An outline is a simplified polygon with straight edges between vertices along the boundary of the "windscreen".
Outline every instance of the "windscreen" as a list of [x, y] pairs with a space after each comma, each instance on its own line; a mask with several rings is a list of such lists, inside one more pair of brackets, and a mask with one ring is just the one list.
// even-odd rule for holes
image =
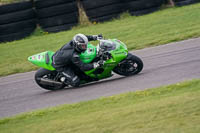
[[113, 42], [109, 40], [101, 40], [100, 43], [100, 45], [99, 45], [101, 49], [104, 49], [104, 51], [109, 51], [117, 49], [116, 48], [116, 44]]

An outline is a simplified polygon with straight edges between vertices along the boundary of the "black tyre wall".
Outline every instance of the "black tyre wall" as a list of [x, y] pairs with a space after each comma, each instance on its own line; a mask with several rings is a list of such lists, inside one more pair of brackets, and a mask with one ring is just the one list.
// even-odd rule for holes
[[51, 27], [43, 28], [45, 31], [50, 32], [58, 32], [71, 29], [71, 28], [77, 24], [73, 23], [75, 24], [71, 23], [73, 24], [64, 24]]
[[34, 10], [32, 7], [32, 3], [30, 2], [20, 2], [22, 3], [17, 3], [5, 5], [0, 6], [0, 42], [4, 42], [22, 39], [23, 38], [29, 35], [35, 30], [36, 26], [36, 15]]
[[154, 11], [158, 10], [161, 5], [164, 4], [165, 0], [82, 0], [82, 4], [84, 8], [86, 11], [86, 13], [90, 20], [93, 21], [100, 22], [109, 20], [113, 18], [117, 18], [121, 12], [128, 11], [133, 15], [141, 15], [153, 12]]
[[9, 4], [0, 6], [0, 15], [4, 14], [11, 13], [24, 10], [29, 9], [33, 8], [32, 7], [32, 2], [28, 1], [24, 2]]
[[187, 2], [185, 1], [193, 3], [198, 2], [200, 2], [200, 0], [172, 0], [176, 3], [181, 2]]
[[182, 6], [192, 4], [199, 2], [200, 2], [200, 0], [174, 0], [176, 6]]
[[108, 15], [96, 18], [91, 18], [89, 19], [93, 22], [102, 22], [106, 21], [111, 20], [114, 18], [116, 18], [120, 15], [118, 14], [111, 14], [113, 15]]
[[154, 7], [146, 9], [135, 11], [130, 11], [130, 14], [134, 16], [138, 16], [143, 15], [154, 12], [160, 9], [158, 8], [160, 7]]
[[108, 5], [94, 9], [90, 10], [87, 11], [87, 15], [92, 18], [96, 18], [100, 17], [114, 14], [119, 13], [123, 12], [122, 11], [121, 8], [122, 8], [120, 3], [118, 4]]
[[162, 0], [153, 0], [155, 1], [151, 0], [152, 1], [146, 0], [140, 0], [136, 1], [128, 2], [127, 6], [128, 10], [133, 11], [137, 11], [147, 9], [149, 9], [153, 7], [157, 7], [161, 6], [162, 2]]
[[37, 17], [35, 15], [35, 13], [33, 9], [27, 9], [25, 10], [24, 10], [16, 12], [4, 14], [0, 15], [0, 25], [3, 24], [7, 24], [15, 22], [17, 22], [30, 19]]
[[55, 0], [57, 1], [51, 0], [39, 0], [35, 2], [37, 14], [38, 22], [39, 24], [42, 29], [47, 32], [57, 32], [67, 30], [71, 28], [77, 24], [78, 22], [78, 10], [77, 3], [73, 0]]
[[36, 26], [36, 19], [29, 19], [31, 20], [26, 20], [13, 23], [6, 24], [2, 25], [0, 25], [0, 35], [7, 35], [13, 33], [19, 32], [21, 30], [29, 28], [35, 28]]
[[75, 0], [35, 0], [34, 3], [35, 3], [35, 7], [38, 9], [49, 7], [63, 4], [64, 3], [69, 3], [77, 1]]
[[5, 42], [17, 40], [24, 38], [30, 35], [35, 29], [35, 27], [31, 28], [24, 29], [19, 32], [9, 34], [5, 35], [0, 35], [0, 42]]
[[87, 15], [91, 21], [101, 22], [112, 19], [113, 18], [115, 18], [119, 16], [119, 14], [123, 12], [123, 4], [119, 1], [121, 0], [94, 0], [96, 1], [92, 0], [83, 0], [82, 3], [83, 6], [85, 10]]
[[71, 14], [57, 15], [59, 16], [49, 17], [44, 19], [40, 19], [39, 22], [40, 26], [43, 28], [51, 27], [65, 24], [76, 24], [78, 20], [77, 21], [78, 15], [78, 13], [69, 13]]
[[112, 5], [118, 3], [120, 3], [120, 0], [83, 0], [82, 3], [85, 10], [93, 9], [105, 6], [106, 5]]
[[153, 12], [159, 9], [160, 6], [165, 3], [165, 0], [136, 0], [130, 1], [132, 0], [126, 0], [125, 4], [124, 5], [124, 10], [128, 11], [133, 15], [141, 15]]
[[73, 3], [67, 3], [59, 5], [49, 7], [40, 9], [37, 9], [37, 16], [39, 19], [44, 18], [50, 17], [53, 16], [65, 14], [75, 12], [79, 11], [78, 10], [77, 6], [75, 2], [71, 2]]

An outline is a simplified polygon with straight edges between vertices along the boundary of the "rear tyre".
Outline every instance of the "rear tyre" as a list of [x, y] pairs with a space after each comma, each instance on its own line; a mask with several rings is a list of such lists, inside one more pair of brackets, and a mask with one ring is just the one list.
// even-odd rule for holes
[[143, 63], [141, 59], [138, 57], [129, 53], [126, 59], [124, 60], [115, 67], [113, 71], [118, 74], [121, 75], [126, 76], [130, 76], [135, 75], [142, 71], [143, 67]]
[[65, 86], [65, 84], [63, 83], [60, 85], [50, 85], [42, 84], [41, 81], [42, 77], [44, 79], [50, 79], [50, 80], [55, 77], [55, 76], [57, 72], [44, 69], [45, 68], [41, 68], [36, 72], [35, 76], [35, 80], [38, 85], [42, 88], [48, 90], [59, 90], [64, 88]]

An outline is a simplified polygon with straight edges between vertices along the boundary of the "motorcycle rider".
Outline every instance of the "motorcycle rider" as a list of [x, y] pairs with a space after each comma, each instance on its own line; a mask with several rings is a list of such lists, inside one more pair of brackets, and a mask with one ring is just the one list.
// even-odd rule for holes
[[53, 55], [53, 62], [52, 64], [53, 66], [56, 70], [57, 71], [62, 74], [64, 78], [62, 78], [64, 83], [66, 84], [70, 84], [71, 86], [75, 87], [80, 85], [80, 79], [74, 72], [73, 67], [74, 65], [78, 67], [81, 71], [88, 71], [95, 68], [101, 67], [104, 64], [101, 61], [87, 64], [82, 62], [80, 59], [79, 54], [86, 51], [88, 43], [88, 41], [94, 41], [98, 39], [98, 38], [102, 38], [102, 35], [92, 35], [76, 34], [70, 42], [66, 44], [59, 50]]

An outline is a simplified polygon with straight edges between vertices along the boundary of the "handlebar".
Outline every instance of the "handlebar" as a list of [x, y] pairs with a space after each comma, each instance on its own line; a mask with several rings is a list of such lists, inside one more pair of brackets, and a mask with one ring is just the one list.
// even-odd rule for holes
[[97, 40], [99, 41], [104, 39], [102, 34], [98, 34], [100, 35], [97, 35]]
[[102, 37], [97, 37], [98, 42], [99, 41], [104, 40], [104, 38]]

